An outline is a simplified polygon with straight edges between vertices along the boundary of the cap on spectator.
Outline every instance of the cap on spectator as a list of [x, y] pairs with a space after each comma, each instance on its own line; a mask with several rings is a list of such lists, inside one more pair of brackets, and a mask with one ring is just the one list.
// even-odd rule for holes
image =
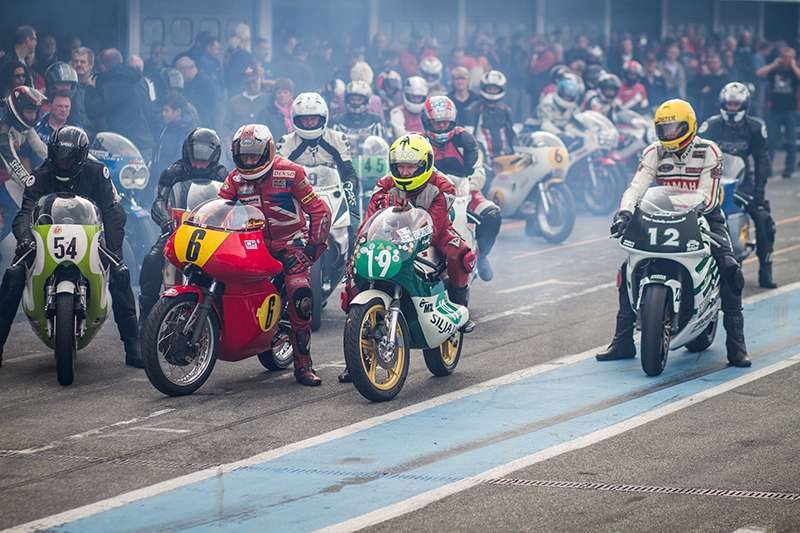
[[275, 83], [274, 90], [276, 92], [283, 90], [287, 90], [294, 94], [294, 84], [291, 79], [285, 78], [278, 78]]

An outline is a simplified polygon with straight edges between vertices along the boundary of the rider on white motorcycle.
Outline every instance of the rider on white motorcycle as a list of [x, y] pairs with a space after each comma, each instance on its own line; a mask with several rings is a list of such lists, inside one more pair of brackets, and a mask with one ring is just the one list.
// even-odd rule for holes
[[344, 97], [345, 112], [333, 117], [331, 121], [331, 129], [351, 135], [366, 137], [370, 135], [385, 136], [385, 131], [382, 117], [368, 111], [372, 91], [370, 85], [364, 81], [356, 80], [346, 85]]
[[596, 93], [587, 98], [584, 109], [599, 112], [614, 122], [616, 112], [621, 109], [618, 97], [621, 86], [621, 81], [615, 74], [605, 73], [599, 79]]
[[[612, 235], [621, 235], [632, 218], [636, 205], [652, 183], [681, 190], [696, 190], [703, 193], [706, 199], [703, 214], [714, 236], [712, 253], [720, 269], [720, 293], [726, 333], [727, 358], [732, 366], [749, 367], [751, 363], [748, 356], [744, 337], [741, 293], [744, 286], [744, 280], [740, 265], [733, 255], [728, 230], [720, 206], [720, 177], [722, 173], [722, 153], [715, 143], [696, 136], [697, 124], [695, 113], [690, 104], [675, 98], [660, 105], [655, 114], [655, 124], [658, 140], [643, 151], [639, 167], [623, 197], [611, 228]], [[636, 350], [633, 338], [636, 316], [630, 305], [627, 288], [620, 282], [619, 293], [619, 306], [614, 337], [608, 349], [595, 357], [601, 362], [635, 357]], [[623, 262], [619, 279], [626, 279], [627, 264]]]
[[392, 134], [394, 138], [398, 138], [408, 133], [422, 133], [424, 129], [421, 119], [421, 115], [425, 101], [428, 95], [428, 85], [422, 77], [416, 76], [411, 76], [405, 80], [403, 91], [403, 104], [392, 109], [390, 113], [390, 121], [392, 129]]
[[454, 103], [446, 96], [432, 96], [425, 103], [423, 114], [423, 121], [425, 132], [433, 147], [436, 168], [445, 174], [469, 178], [471, 200], [469, 204], [469, 211], [478, 216], [480, 222], [476, 229], [476, 238], [479, 252], [477, 265], [479, 275], [483, 281], [489, 281], [494, 277], [488, 258], [499, 232], [502, 220], [499, 207], [493, 202], [485, 198], [481, 191], [486, 181], [483, 159], [478, 143], [470, 132], [456, 124], [457, 111]]
[[541, 129], [557, 135], [563, 133], [564, 129], [578, 111], [582, 96], [582, 85], [576, 75], [569, 73], [563, 76], [557, 83], [555, 92], [549, 93], [542, 98], [538, 107], [538, 115], [542, 122]]

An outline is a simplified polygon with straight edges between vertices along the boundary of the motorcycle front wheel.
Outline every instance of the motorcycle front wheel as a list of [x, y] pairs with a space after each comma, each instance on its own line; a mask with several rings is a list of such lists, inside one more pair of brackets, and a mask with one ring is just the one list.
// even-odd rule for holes
[[644, 371], [648, 376], [656, 376], [662, 373], [666, 365], [671, 335], [671, 328], [673, 312], [672, 303], [667, 287], [659, 284], [652, 284], [645, 287], [641, 305], [641, 364]]
[[351, 305], [344, 329], [344, 351], [346, 364], [356, 389], [367, 399], [373, 402], [379, 402], [391, 400], [399, 393], [403, 386], [409, 370], [410, 355], [408, 346], [410, 339], [408, 327], [402, 313], [398, 317], [395, 340], [396, 345], [391, 356], [382, 358], [379, 351], [388, 338], [388, 311], [380, 298], [375, 298], [364, 304]]
[[593, 214], [598, 215], [607, 215], [616, 208], [619, 202], [618, 194], [618, 181], [612, 169], [609, 165], [595, 164], [593, 167], [596, 178], [594, 184], [590, 173], [592, 169], [587, 167], [587, 173], [583, 189], [583, 198], [588, 210]]
[[142, 333], [141, 346], [145, 372], [152, 385], [162, 393], [172, 396], [179, 396], [191, 394], [201, 387], [209, 377], [216, 362], [219, 337], [219, 326], [214, 312], [209, 312], [204, 323], [197, 344], [191, 347], [183, 347], [174, 341], [197, 305], [197, 294], [183, 294], [176, 297], [163, 298], [154, 306], [147, 319]]
[[431, 349], [423, 350], [424, 359], [427, 367], [432, 374], [438, 377], [443, 377], [452, 374], [458, 364], [462, 350], [463, 344], [463, 333], [459, 331], [445, 341], [441, 346]]
[[55, 355], [57, 367], [57, 378], [60, 385], [67, 386], [73, 384], [76, 367], [77, 353], [75, 330], [74, 293], [58, 293], [56, 299], [55, 334]]
[[575, 200], [569, 187], [562, 183], [554, 183], [544, 191], [548, 204], [547, 208], [540, 202], [535, 216], [535, 220], [541, 234], [546, 241], [553, 243], [563, 242], [571, 233], [574, 227], [576, 215]]

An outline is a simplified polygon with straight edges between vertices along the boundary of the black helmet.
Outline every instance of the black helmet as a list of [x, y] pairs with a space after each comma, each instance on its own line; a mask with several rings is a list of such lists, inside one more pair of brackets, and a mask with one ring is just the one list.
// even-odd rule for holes
[[601, 77], [605, 72], [604, 68], [598, 64], [590, 64], [585, 70], [583, 74], [583, 79], [585, 86], [589, 89], [595, 89]]
[[83, 129], [73, 126], [63, 126], [52, 135], [48, 143], [48, 163], [51, 169], [55, 173], [57, 178], [63, 181], [77, 176], [87, 158], [89, 149], [89, 138]]
[[214, 130], [206, 128], [195, 128], [184, 141], [182, 151], [182, 158], [187, 167], [195, 167], [192, 162], [206, 162], [206, 166], [198, 167], [208, 169], [218, 164], [221, 153], [221, 143], [217, 134]]
[[621, 87], [621, 81], [615, 74], [604, 73], [600, 78], [598, 82], [598, 88], [603, 99], [610, 102], [616, 98], [620, 91]]
[[40, 118], [41, 107], [48, 99], [39, 91], [29, 86], [23, 85], [13, 89], [5, 99], [5, 105], [7, 110], [6, 115], [10, 121], [10, 125], [22, 131], [27, 130], [34, 127]]
[[78, 83], [78, 77], [76, 72], [72, 66], [64, 62], [59, 61], [52, 64], [45, 70], [45, 77], [47, 92], [51, 98], [54, 96], [67, 96], [72, 97], [76, 90]]

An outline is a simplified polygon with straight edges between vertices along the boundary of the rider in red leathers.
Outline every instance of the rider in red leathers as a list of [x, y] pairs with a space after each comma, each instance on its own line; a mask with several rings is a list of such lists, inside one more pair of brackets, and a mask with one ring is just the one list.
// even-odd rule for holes
[[290, 338], [294, 352], [295, 379], [303, 385], [312, 386], [321, 385], [321, 380], [315, 373], [310, 352], [310, 323], [312, 308], [310, 268], [325, 250], [331, 222], [331, 214], [327, 204], [316, 195], [306, 176], [303, 168], [277, 155], [272, 133], [266, 125], [250, 124], [241, 127], [236, 133], [232, 145], [232, 155], [236, 169], [229, 174], [220, 191], [219, 197], [258, 207], [264, 214], [267, 221], [264, 237], [271, 254], [283, 263], [285, 287], [291, 326]]

